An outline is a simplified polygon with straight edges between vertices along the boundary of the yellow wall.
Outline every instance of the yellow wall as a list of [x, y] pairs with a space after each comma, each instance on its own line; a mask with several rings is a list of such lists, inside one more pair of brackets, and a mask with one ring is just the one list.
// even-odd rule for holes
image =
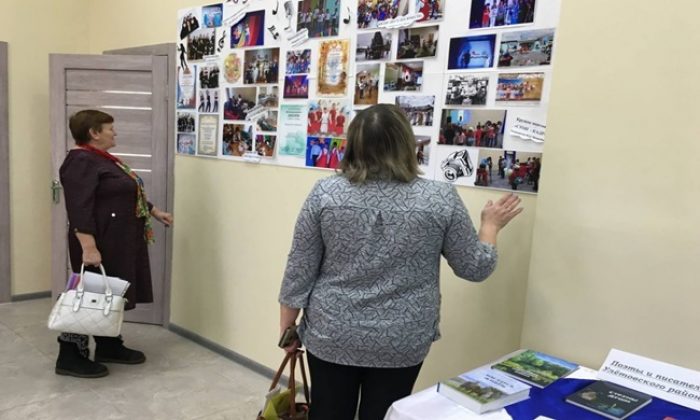
[[[282, 353], [276, 347], [279, 326], [277, 296], [297, 212], [314, 182], [329, 173], [310, 170], [263, 166], [259, 167], [242, 163], [187, 157], [176, 157], [175, 216], [171, 321], [269, 367], [277, 367]], [[503, 235], [501, 249], [502, 258], [498, 270], [487, 283], [469, 284], [456, 278], [445, 265], [442, 278], [444, 302], [442, 327], [443, 339], [434, 345], [417, 386], [425, 387], [444, 377], [488, 361], [496, 355], [505, 354], [519, 346], [535, 203], [534, 196], [525, 196], [526, 213]], [[110, 18], [90, 28], [90, 49], [93, 54], [106, 50], [175, 41], [177, 30], [176, 13], [178, 9], [210, 3], [190, 0], [118, 1], [95, 0], [91, 4], [91, 17], [95, 22], [104, 17]], [[461, 188], [460, 193], [477, 219], [481, 206], [486, 200], [498, 197], [498, 193]], [[125, 30], [125, 22], [129, 22], [129, 30]]]
[[49, 126], [48, 54], [86, 52], [88, 48], [88, 26], [79, 24], [87, 15], [88, 0], [69, 0], [38, 2], [22, 0], [3, 0], [1, 4], [0, 23], [0, 39], [9, 43], [9, 124], [11, 211], [12, 295], [46, 291], [50, 289], [51, 263], [51, 203], [50, 186], [52, 177]]
[[611, 346], [700, 370], [699, 302], [700, 290], [700, 179], [696, 161], [700, 150], [699, 61], [695, 52], [700, 41], [696, 18], [700, 13], [700, 2], [685, 0], [660, 8], [657, 2], [593, 0], [564, 2], [556, 46], [556, 58], [545, 155], [532, 250], [523, 343], [598, 368]]

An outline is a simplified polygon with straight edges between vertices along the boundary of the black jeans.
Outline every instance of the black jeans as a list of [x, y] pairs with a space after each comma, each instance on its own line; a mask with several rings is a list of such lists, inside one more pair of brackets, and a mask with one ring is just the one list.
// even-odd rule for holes
[[360, 399], [359, 410], [359, 420], [382, 420], [392, 403], [410, 394], [422, 365], [400, 368], [372, 368], [342, 365], [332, 363], [321, 360], [307, 351], [307, 356], [311, 380], [311, 399], [309, 420], [353, 420], [357, 411], [358, 399]]

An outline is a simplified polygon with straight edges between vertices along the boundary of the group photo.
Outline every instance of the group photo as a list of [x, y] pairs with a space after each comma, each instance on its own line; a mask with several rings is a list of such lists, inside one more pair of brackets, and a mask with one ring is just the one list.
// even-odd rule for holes
[[279, 48], [263, 48], [265, 49], [246, 50], [244, 54], [244, 66], [245, 70], [244, 79], [244, 84], [268, 84], [277, 83], [279, 76]]
[[446, 109], [442, 111], [438, 145], [456, 145], [473, 147], [494, 148], [502, 148], [505, 126], [506, 114], [506, 110], [479, 110], [457, 109]]
[[299, 4], [297, 15], [297, 31], [304, 29], [308, 30], [308, 34], [309, 38], [331, 37], [338, 35], [340, 9], [340, 0], [301, 0]]
[[408, 12], [408, 0], [359, 0], [357, 10], [357, 24], [359, 29], [365, 29], [376, 28], [379, 22], [396, 18], [400, 16], [405, 16]]
[[344, 136], [346, 133], [348, 123], [349, 125], [351, 107], [348, 101], [344, 100], [332, 100], [323, 99], [309, 101], [308, 119], [307, 126], [307, 135], [315, 137], [320, 136]]
[[503, 73], [498, 76], [496, 96], [496, 102], [517, 102], [536, 103], [541, 101], [544, 82], [544, 73]]
[[471, 11], [469, 25], [469, 29], [489, 28], [533, 23], [534, 19], [536, 0], [473, 0], [471, 3]]
[[324, 137], [315, 137], [309, 136], [307, 140], [306, 162], [306, 166], [312, 167], [333, 169], [337, 169], [344, 156], [347, 140], [342, 138]]
[[396, 96], [395, 103], [404, 113], [412, 126], [433, 126], [433, 116], [435, 100], [435, 96], [431, 95], [424, 95], [422, 96]]
[[542, 164], [542, 153], [534, 153], [520, 152], [506, 150], [482, 149], [479, 152], [479, 159], [476, 171], [475, 186], [531, 192], [537, 192], [539, 187], [539, 181]]
[[466, 73], [464, 74], [451, 74], [448, 76], [445, 100], [445, 105], [477, 106], [486, 105], [489, 82], [489, 74]]
[[232, 124], [227, 123], [223, 124], [222, 139], [222, 151], [223, 155], [240, 157], [253, 150], [252, 126], [247, 127], [243, 124]]
[[547, 65], [551, 64], [551, 60], [554, 41], [554, 29], [545, 29], [547, 30], [528, 31], [505, 33], [503, 34], [500, 42], [498, 67], [519, 67]]

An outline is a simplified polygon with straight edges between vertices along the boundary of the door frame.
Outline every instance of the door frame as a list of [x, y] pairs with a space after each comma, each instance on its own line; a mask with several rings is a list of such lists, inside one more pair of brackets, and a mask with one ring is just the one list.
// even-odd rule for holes
[[8, 67], [8, 44], [0, 41], [0, 303], [11, 301], [11, 257], [10, 194], [9, 183], [10, 179], [9, 166], [9, 130]]
[[[52, 135], [52, 174], [54, 181], [59, 179], [59, 169], [65, 157], [65, 149], [56, 145], [55, 136], [65, 136], [67, 132], [66, 100], [67, 99], [65, 69], [73, 68], [99, 70], [153, 71], [157, 60], [163, 71], [153, 73], [153, 94], [163, 98], [166, 102], [159, 106], [159, 112], [153, 124], [163, 124], [167, 126], [160, 125], [165, 144], [159, 146], [159, 154], [171, 148], [168, 134], [171, 129], [168, 120], [168, 102], [172, 96], [168, 90], [170, 82], [165, 80], [169, 72], [167, 59], [163, 57], [128, 56], [120, 57], [101, 55], [69, 54], [49, 54], [50, 76], [49, 83], [52, 93], [50, 97], [50, 131]], [[67, 246], [54, 246], [52, 250], [52, 291], [55, 296], [64, 288], [67, 271], [68, 251]], [[52, 244], [65, 244], [66, 227], [68, 222], [65, 210], [62, 204], [53, 204], [52, 217]], [[161, 307], [159, 312], [154, 312], [158, 317], [157, 324], [167, 325], [169, 315], [170, 293], [170, 278], [164, 274], [169, 270], [169, 265], [163, 261], [162, 265], [154, 262], [162, 268], [163, 278]], [[161, 168], [168, 176], [168, 162], [164, 162]]]
[[[176, 70], [177, 49], [175, 43], [165, 43], [160, 44], [102, 51], [107, 55], [144, 55], [163, 56], [167, 57], [168, 67], [168, 79], [166, 95], [167, 129], [167, 178], [165, 211], [173, 213], [174, 207], [174, 188], [175, 180], [174, 164], [175, 150], [175, 114]], [[173, 236], [172, 229], [165, 229], [165, 242], [166, 246], [165, 259], [163, 306], [163, 326], [167, 328], [170, 323], [171, 279], [173, 244]]]

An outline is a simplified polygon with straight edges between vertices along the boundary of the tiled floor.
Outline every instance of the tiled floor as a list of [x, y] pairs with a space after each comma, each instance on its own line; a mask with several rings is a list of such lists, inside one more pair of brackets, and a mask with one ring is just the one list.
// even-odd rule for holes
[[56, 334], [46, 328], [46, 320], [51, 308], [50, 298], [0, 305], [0, 419], [218, 419], [254, 419], [270, 381], [266, 378], [161, 327], [126, 323], [123, 328], [124, 344], [145, 352], [148, 359], [145, 364], [136, 366], [109, 364], [110, 376], [98, 379], [81, 379], [56, 375], [54, 369], [58, 348]]

